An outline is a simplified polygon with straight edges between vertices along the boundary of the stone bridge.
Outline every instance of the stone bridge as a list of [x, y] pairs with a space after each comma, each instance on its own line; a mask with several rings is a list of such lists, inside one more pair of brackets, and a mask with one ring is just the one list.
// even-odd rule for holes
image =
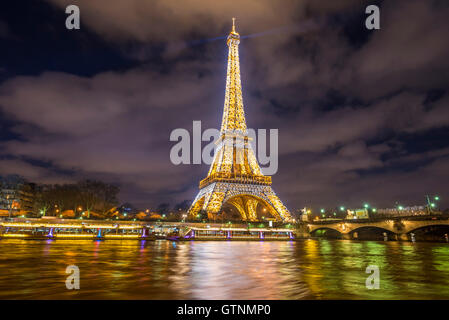
[[363, 229], [370, 228], [375, 228], [383, 230], [388, 233], [392, 233], [396, 235], [396, 240], [408, 240], [408, 234], [420, 229], [435, 226], [449, 226], [449, 219], [441, 219], [431, 218], [423, 220], [409, 219], [405, 218], [401, 219], [372, 220], [352, 220], [330, 221], [311, 222], [307, 224], [308, 230], [312, 235], [315, 231], [329, 229], [336, 231], [341, 235], [343, 239], [352, 239], [355, 232], [363, 231]]

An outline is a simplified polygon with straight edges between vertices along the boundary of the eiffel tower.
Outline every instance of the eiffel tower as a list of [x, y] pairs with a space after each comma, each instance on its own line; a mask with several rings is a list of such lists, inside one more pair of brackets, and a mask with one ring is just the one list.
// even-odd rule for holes
[[235, 28], [235, 18], [233, 18], [232, 30], [227, 38], [228, 56], [227, 76], [224, 109], [220, 134], [215, 150], [214, 158], [207, 176], [199, 185], [200, 190], [189, 210], [189, 218], [196, 218], [200, 211], [206, 211], [209, 219], [220, 218], [219, 214], [226, 208], [239, 213], [242, 221], [259, 221], [260, 217], [280, 221], [291, 221], [291, 214], [271, 188], [271, 177], [263, 175], [251, 146], [247, 130], [243, 106], [239, 61], [238, 48], [240, 37]]

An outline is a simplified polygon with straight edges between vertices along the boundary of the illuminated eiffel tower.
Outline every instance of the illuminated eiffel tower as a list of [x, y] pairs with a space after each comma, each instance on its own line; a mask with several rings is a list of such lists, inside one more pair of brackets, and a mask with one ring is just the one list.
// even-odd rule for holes
[[243, 221], [257, 221], [266, 216], [277, 221], [291, 221], [291, 214], [271, 188], [271, 177], [263, 175], [253, 151], [248, 135], [243, 106], [238, 49], [240, 37], [235, 28], [235, 18], [233, 18], [232, 30], [227, 39], [227, 44], [229, 48], [228, 59], [226, 88], [223, 117], [220, 135], [215, 151], [213, 162], [206, 178], [201, 181], [199, 185], [200, 190], [189, 210], [189, 218], [196, 218], [201, 209], [207, 213], [209, 219], [219, 219], [223, 209], [230, 206], [232, 211], [237, 210]]

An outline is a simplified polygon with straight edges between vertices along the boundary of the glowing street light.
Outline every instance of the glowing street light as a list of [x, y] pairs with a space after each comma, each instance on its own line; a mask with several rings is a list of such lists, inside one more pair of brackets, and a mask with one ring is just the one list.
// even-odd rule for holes
[[372, 209], [373, 212], [377, 212], [377, 209], [375, 208]]
[[369, 204], [365, 203], [364, 206], [364, 208], [369, 208]]
[[323, 213], [326, 211], [323, 209], [321, 209], [320, 212]]
[[[435, 202], [431, 202], [429, 195], [426, 195], [427, 204], [428, 214], [432, 214], [433, 213], [432, 210], [434, 208], [437, 206]], [[433, 195], [433, 199], [436, 201], [439, 201], [440, 199], [438, 195], [434, 196]]]
[[340, 208], [340, 211], [344, 211], [345, 209], [344, 205], [343, 207], [342, 205]]

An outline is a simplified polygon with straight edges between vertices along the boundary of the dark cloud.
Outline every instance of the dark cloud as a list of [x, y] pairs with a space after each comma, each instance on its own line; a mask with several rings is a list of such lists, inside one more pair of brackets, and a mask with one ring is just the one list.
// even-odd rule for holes
[[365, 200], [385, 207], [398, 201], [408, 204], [421, 203], [425, 193], [443, 193], [449, 170], [447, 144], [443, 143], [421, 150], [408, 148], [409, 140], [430, 138], [433, 130], [449, 129], [448, 61], [449, 5], [440, 1], [393, 1], [381, 3], [381, 31], [364, 30], [364, 8], [367, 2], [353, 1], [318, 1], [278, 2], [254, 0], [217, 2], [189, 1], [79, 1], [48, 0], [59, 9], [72, 2], [81, 6], [82, 27], [115, 48], [125, 60], [138, 61], [132, 67], [103, 71], [90, 76], [64, 72], [48, 72], [45, 66], [40, 74], [11, 77], [0, 84], [0, 108], [10, 121], [14, 121], [11, 130], [16, 138], [0, 141], [0, 173], [21, 173], [34, 181], [72, 181], [86, 176], [121, 183], [122, 199], [143, 206], [152, 206], [164, 201], [174, 202], [195, 197], [198, 182], [207, 172], [206, 165], [174, 166], [169, 162], [170, 132], [177, 127], [191, 130], [192, 120], [203, 120], [203, 128], [219, 127], [223, 103], [227, 47], [224, 39], [212, 40], [228, 32], [231, 16], [237, 16], [239, 30], [243, 36], [240, 47], [241, 66], [245, 108], [249, 126], [255, 128], [279, 128], [280, 142], [279, 173], [273, 177], [275, 190], [291, 209], [302, 206], [359, 205]]

